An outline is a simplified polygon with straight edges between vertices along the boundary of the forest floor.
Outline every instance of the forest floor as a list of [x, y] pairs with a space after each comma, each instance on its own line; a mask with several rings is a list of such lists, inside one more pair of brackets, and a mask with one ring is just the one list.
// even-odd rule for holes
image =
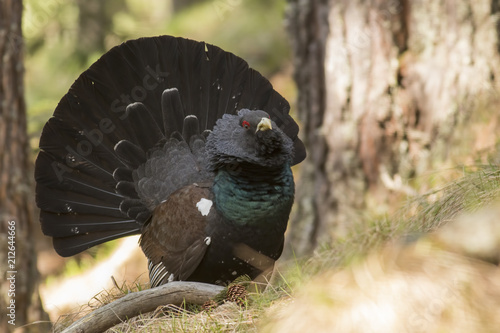
[[[498, 189], [489, 186], [500, 183], [500, 170], [493, 166], [480, 176], [490, 179], [481, 186], [474, 182], [479, 191], [474, 194], [468, 190], [464, 180], [446, 187], [441, 195], [428, 205], [418, 203], [419, 211], [385, 220], [366, 221], [354, 227], [346, 237], [316, 252], [309, 258], [279, 261], [273, 279], [265, 291], [248, 295], [243, 308], [230, 301], [208, 311], [195, 307], [178, 308], [164, 307], [131, 319], [106, 331], [115, 333], [134, 332], [289, 332], [495, 332], [500, 325], [500, 267], [500, 224], [496, 223], [500, 212], [500, 203], [497, 199]], [[82, 277], [73, 278], [44, 289], [42, 296], [47, 307], [48, 301], [58, 305], [55, 309], [61, 310], [64, 305], [74, 309], [58, 320], [56, 332], [74, 320], [99, 306], [113, 301], [132, 291], [143, 288], [145, 284], [134, 281], [109, 287], [110, 276], [120, 276], [119, 265], [128, 261], [124, 257], [137, 249], [137, 239], [124, 239], [111, 255]], [[66, 304], [52, 294], [67, 295], [95, 283], [96, 289], [87, 291], [74, 305]], [[453, 197], [464, 202], [478, 195], [485, 206], [458, 205], [449, 198]], [[104, 280], [94, 280], [95, 275], [104, 276]]]
[[[91, 268], [78, 274], [64, 275], [47, 280], [48, 283], [40, 285], [40, 292], [44, 305], [45, 310], [49, 313], [50, 318], [54, 322], [61, 316], [69, 313], [78, 312], [82, 305], [88, 304], [90, 300], [104, 290], [111, 290], [116, 284], [121, 285], [126, 281], [136, 281], [142, 283], [148, 282], [147, 271], [147, 263], [143, 254], [138, 245], [139, 236], [132, 236], [123, 239], [117, 242], [116, 247], [111, 254], [102, 260], [94, 260]], [[49, 254], [45, 253], [39, 257], [39, 261], [38, 266], [42, 268], [54, 260], [60, 261], [63, 266], [68, 260], [61, 260], [53, 250]]]

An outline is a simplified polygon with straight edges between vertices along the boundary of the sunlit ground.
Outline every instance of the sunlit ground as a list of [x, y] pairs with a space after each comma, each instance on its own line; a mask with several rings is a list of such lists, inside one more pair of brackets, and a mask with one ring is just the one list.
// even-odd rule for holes
[[99, 262], [93, 267], [82, 273], [74, 276], [51, 279], [48, 284], [42, 284], [40, 287], [40, 292], [43, 304], [45, 309], [49, 314], [53, 322], [57, 321], [58, 317], [61, 315], [73, 312], [79, 309], [82, 305], [86, 305], [92, 298], [104, 290], [111, 290], [115, 285], [111, 277], [115, 279], [117, 285], [121, 287], [124, 282], [130, 285], [135, 282], [144, 283], [148, 281], [146, 260], [138, 245], [139, 236], [131, 236], [120, 241], [117, 247], [110, 256]]

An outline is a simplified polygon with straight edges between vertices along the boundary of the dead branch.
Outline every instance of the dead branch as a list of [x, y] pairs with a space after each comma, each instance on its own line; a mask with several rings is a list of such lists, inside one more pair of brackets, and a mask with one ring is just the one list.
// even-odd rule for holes
[[157, 307], [169, 304], [180, 305], [184, 302], [194, 304], [202, 304], [206, 301], [214, 297], [223, 290], [223, 287], [204, 283], [194, 282], [172, 282], [155, 288], [131, 293], [94, 311], [78, 320], [68, 327], [61, 333], [100, 333], [126, 320], [143, 313], [154, 311]]

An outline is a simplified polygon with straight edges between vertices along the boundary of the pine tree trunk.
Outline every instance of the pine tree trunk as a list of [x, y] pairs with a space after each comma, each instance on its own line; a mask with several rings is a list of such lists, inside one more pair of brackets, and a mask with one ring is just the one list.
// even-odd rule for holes
[[298, 106], [305, 141], [309, 155], [303, 166], [297, 189], [297, 211], [292, 222], [289, 240], [296, 254], [307, 253], [323, 242], [328, 242], [355, 220], [362, 209], [386, 206], [395, 191], [411, 191], [397, 181], [420, 175], [432, 168], [432, 160], [446, 160], [456, 126], [473, 112], [478, 95], [496, 90], [499, 64], [497, 12], [500, 6], [498, 0], [462, 0], [458, 1], [432, 0], [411, 1], [407, 0], [290, 0], [288, 15], [288, 27], [295, 58], [295, 78], [299, 89]]
[[[173, 11], [178, 12], [193, 5], [194, 4], [202, 2], [204, 0], [173, 0], [172, 5], [173, 3]], [[223, 4], [227, 3], [229, 5], [234, 5], [234, 3], [237, 3], [242, 0], [214, 0], [216, 1], [224, 3]]]
[[127, 5], [125, 0], [109, 0], [105, 1], [97, 0], [77, 0], [78, 12], [78, 39], [75, 46], [76, 50], [75, 56], [85, 68], [88, 65], [89, 59], [94, 53], [103, 53], [107, 50], [106, 39], [113, 33], [113, 18], [116, 13], [127, 10]]
[[0, 156], [0, 244], [1, 248], [0, 253], [0, 332], [7, 332], [26, 324], [45, 319], [45, 324], [38, 324], [19, 329], [15, 332], [36, 332], [49, 330], [48, 317], [43, 310], [38, 291], [38, 276], [34, 246], [32, 238], [34, 228], [38, 228], [34, 215], [32, 172], [26, 128], [26, 116], [24, 98], [23, 73], [23, 47], [21, 27], [22, 1], [0, 0]]

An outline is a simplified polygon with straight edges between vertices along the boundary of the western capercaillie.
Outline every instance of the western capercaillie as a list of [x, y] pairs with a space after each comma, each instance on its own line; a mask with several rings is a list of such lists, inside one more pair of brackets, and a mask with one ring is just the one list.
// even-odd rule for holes
[[174, 280], [188, 280], [224, 284], [245, 273], [253, 278], [272, 268], [282, 251], [286, 227], [294, 196], [294, 183], [290, 167], [305, 159], [305, 147], [298, 137], [298, 125], [289, 115], [289, 104], [259, 73], [249, 67], [244, 60], [215, 46], [182, 38], [160, 36], [129, 41], [110, 50], [79, 77], [59, 103], [43, 130], [40, 141], [40, 152], [36, 161], [36, 201], [41, 210], [40, 219], [43, 232], [52, 237], [55, 250], [62, 256], [71, 256], [103, 242], [134, 234], [141, 234], [140, 245], [148, 259], [151, 285], [155, 286]]

